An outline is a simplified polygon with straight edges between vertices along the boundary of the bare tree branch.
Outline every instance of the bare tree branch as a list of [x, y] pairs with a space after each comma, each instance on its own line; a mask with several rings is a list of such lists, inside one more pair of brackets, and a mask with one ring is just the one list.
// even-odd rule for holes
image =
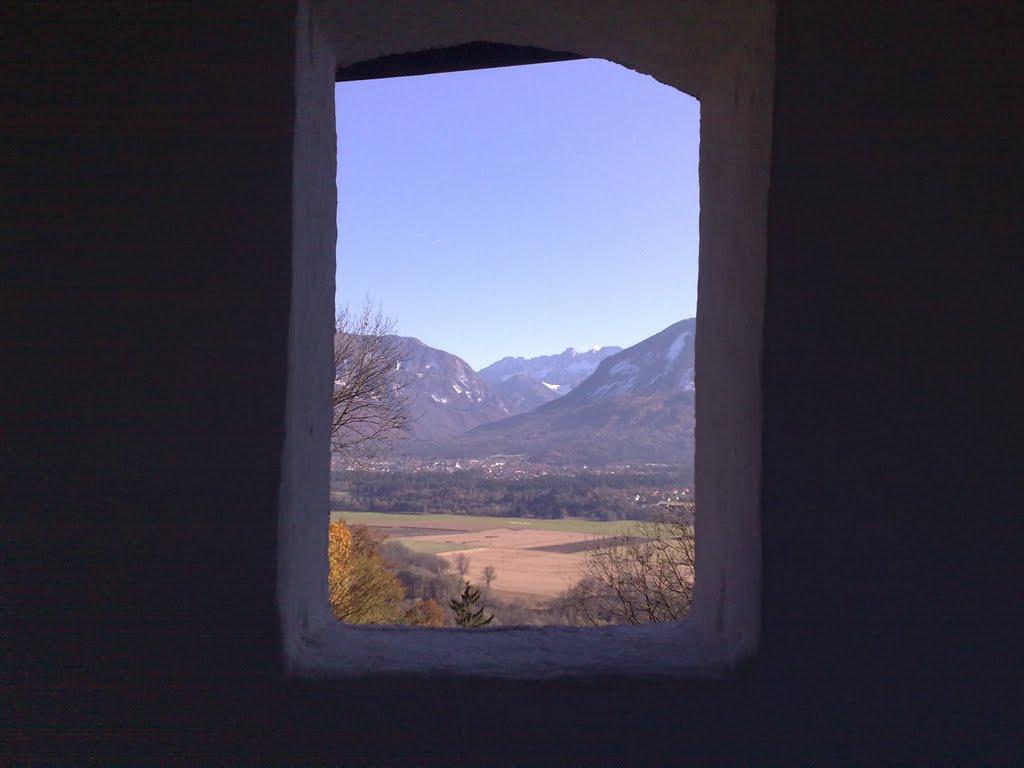
[[491, 563], [483, 569], [482, 574], [487, 589], [489, 590], [491, 583], [497, 579], [497, 572], [495, 568]]
[[405, 352], [401, 338], [394, 334], [394, 322], [367, 301], [361, 309], [354, 311], [346, 307], [337, 312], [334, 347], [335, 375], [331, 437], [332, 451], [350, 462], [371, 457], [381, 450], [388, 441], [406, 437], [410, 419], [411, 394], [401, 370]]
[[670, 621], [682, 618], [688, 610], [692, 597], [694, 570], [694, 546], [693, 527], [687, 514], [666, 512], [655, 521], [639, 523], [635, 534], [612, 546], [594, 549], [587, 554], [583, 566], [583, 577], [566, 591], [563, 599], [575, 616], [591, 624], [627, 623], [632, 624]]

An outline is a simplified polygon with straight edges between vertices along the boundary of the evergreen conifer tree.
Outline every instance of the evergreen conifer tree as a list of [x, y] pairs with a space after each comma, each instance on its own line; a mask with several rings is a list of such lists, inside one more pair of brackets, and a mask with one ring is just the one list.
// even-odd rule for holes
[[467, 580], [464, 591], [458, 600], [454, 599], [450, 600], [450, 608], [454, 611], [455, 622], [458, 627], [473, 628], [486, 626], [492, 622], [494, 618], [493, 614], [486, 618], [483, 617], [484, 608], [474, 609], [480, 598], [480, 590], [472, 588]]

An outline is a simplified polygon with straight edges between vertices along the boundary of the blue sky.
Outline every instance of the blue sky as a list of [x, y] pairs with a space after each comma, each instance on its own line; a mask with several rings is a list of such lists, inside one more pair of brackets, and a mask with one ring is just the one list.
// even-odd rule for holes
[[585, 60], [477, 71], [336, 84], [339, 192], [337, 302], [356, 305], [368, 297], [397, 322], [397, 331], [462, 357], [477, 370], [507, 355], [528, 357], [557, 353], [568, 347], [630, 346], [678, 320], [696, 315], [699, 105], [696, 100], [649, 77], [602, 60]]

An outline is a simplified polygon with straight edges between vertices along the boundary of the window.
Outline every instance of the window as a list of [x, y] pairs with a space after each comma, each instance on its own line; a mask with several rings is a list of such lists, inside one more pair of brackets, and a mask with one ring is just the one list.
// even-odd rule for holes
[[[670, 529], [684, 538], [663, 538], [658, 579], [632, 580], [638, 598], [621, 601], [605, 580], [630, 573], [589, 551], [596, 538], [670, 533], [652, 520], [675, 511], [686, 517], [692, 497], [694, 344], [697, 274], [699, 101], [669, 86], [611, 62], [593, 59], [342, 83], [336, 86], [339, 190], [337, 304], [358, 316], [366, 296], [378, 299], [402, 340], [367, 332], [344, 336], [349, 360], [368, 360], [351, 345], [372, 344], [376, 383], [396, 383], [413, 417], [406, 442], [390, 432], [362, 462], [336, 455], [332, 477], [332, 517], [372, 527], [354, 529], [358, 537], [388, 534], [382, 548], [393, 568], [367, 553], [362, 572], [379, 600], [336, 591], [336, 610], [352, 623], [423, 621], [414, 601], [423, 600], [433, 622], [446, 616], [465, 579], [482, 588], [482, 603], [494, 626], [619, 622], [648, 617], [639, 593], [657, 591], [655, 618], [678, 618], [686, 611], [692, 556], [690, 528]], [[347, 446], [393, 415], [394, 389], [385, 396], [352, 397], [365, 408], [339, 410], [342, 419], [359, 413], [361, 433], [338, 424], [336, 442]], [[562, 595], [585, 576], [588, 563], [601, 590], [574, 589], [567, 604]], [[635, 541], [614, 552], [624, 556], [643, 545]], [[675, 579], [668, 557], [683, 562]], [[611, 355], [593, 380], [583, 380]]]
[[[760, 361], [765, 230], [771, 116], [772, 10], [767, 4], [740, 18], [709, 7], [707, 16], [634, 20], [596, 14], [588, 26], [571, 25], [539, 5], [516, 24], [497, 16], [459, 16], [457, 34], [452, 32], [455, 17], [429, 19], [426, 29], [397, 30], [386, 18], [328, 20], [323, 29], [362, 28], [362, 36], [329, 39], [311, 19], [309, 36], [300, 35], [295, 156], [293, 306], [289, 342], [288, 399], [281, 496], [278, 594], [285, 664], [293, 674], [312, 676], [357, 675], [407, 671], [528, 678], [603, 673], [709, 675], [756, 652], [760, 615]], [[435, 633], [429, 630], [351, 627], [335, 623], [326, 604], [326, 505], [329, 476], [326, 455], [326, 414], [332, 310], [334, 143], [331, 133], [334, 51], [342, 62], [370, 59], [384, 52], [448, 46], [461, 39], [522, 39], [523, 35], [553, 50], [575, 49], [621, 61], [700, 97], [702, 121], [700, 172], [700, 292], [697, 339], [698, 371], [696, 479], [701, 516], [698, 526], [698, 581], [694, 609], [682, 623], [585, 631], [554, 628]]]

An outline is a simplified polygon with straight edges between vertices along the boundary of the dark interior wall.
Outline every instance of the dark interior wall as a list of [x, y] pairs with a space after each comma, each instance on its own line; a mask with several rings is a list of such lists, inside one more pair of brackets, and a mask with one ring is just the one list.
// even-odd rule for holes
[[777, 685], [812, 702], [830, 689], [846, 727], [940, 753], [944, 744], [985, 753], [988, 735], [1005, 731], [1019, 682], [1012, 627], [1019, 612], [1022, 568], [1012, 541], [1020, 542], [1022, 398], [1022, 258], [1024, 247], [1020, 186], [1024, 141], [1024, 62], [1018, 36], [1024, 20], [1019, 3], [937, 3], [823, 4], [784, 2], [780, 13], [765, 335], [764, 539], [764, 673]]
[[837, 757], [1011, 759], [1018, 652], [1010, 624], [1021, 594], [1018, 443], [1021, 434], [1020, 179], [1024, 120], [1020, 14], [1009, 4], [823, 4], [791, 1], [780, 3], [765, 339], [764, 619], [760, 657], [729, 684], [597, 680], [540, 684], [402, 679], [313, 686], [278, 679], [274, 561], [289, 281], [293, 17], [281, 4], [220, 15], [217, 6], [84, 6], [77, 19], [56, 8], [5, 5], [3, 237], [4, 388], [5, 564], [4, 752], [74, 762], [203, 758], [430, 764], [472, 762], [666, 763], [688, 756], [721, 762], [808, 762]]
[[43, 724], [111, 722], [161, 709], [176, 686], [219, 685], [218, 680], [274, 669], [276, 624], [273, 583], [290, 273], [294, 41], [294, 10], [289, 3], [241, 4], [7, 3], [0, 12], [3, 46], [3, 276], [0, 282], [4, 320], [3, 493], [7, 507], [4, 563], [16, 618], [4, 622], [9, 652], [2, 663], [26, 698], [14, 697], [14, 719]]

